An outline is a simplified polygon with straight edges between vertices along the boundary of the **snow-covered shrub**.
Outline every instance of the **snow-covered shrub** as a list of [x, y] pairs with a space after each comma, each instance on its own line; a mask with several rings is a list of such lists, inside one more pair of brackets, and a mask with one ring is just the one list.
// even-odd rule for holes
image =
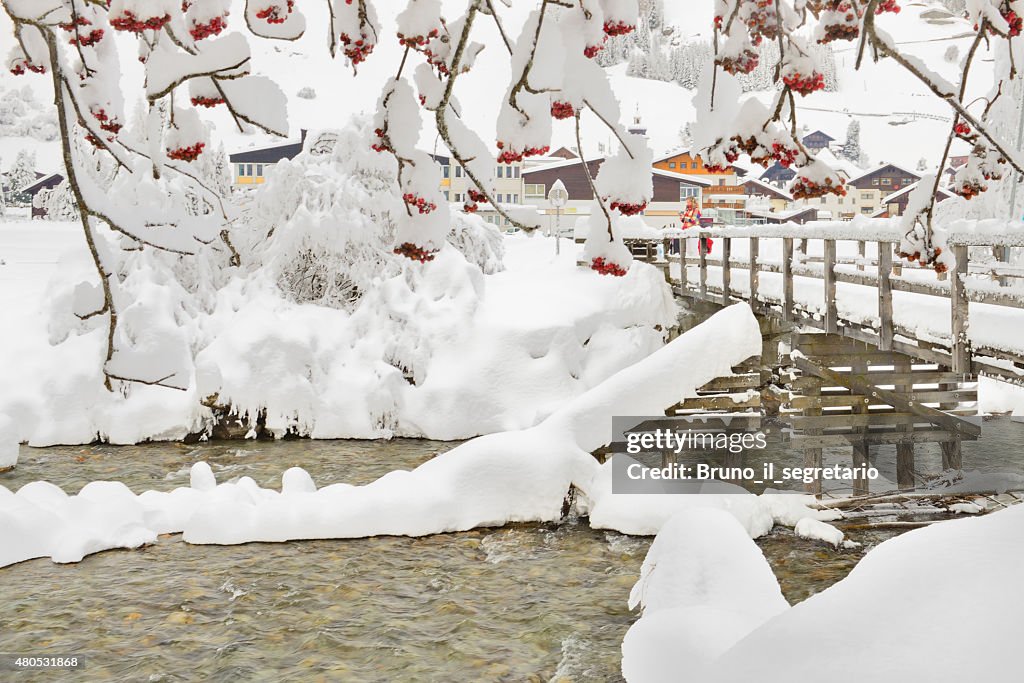
[[317, 94], [314, 88], [307, 86], [302, 88], [297, 92], [296, 96], [302, 99], [312, 100], [316, 98]]
[[[368, 120], [356, 118], [351, 126], [310, 136], [306, 151], [291, 161], [281, 161], [268, 181], [254, 194], [248, 216], [255, 235], [266, 235], [265, 243], [253, 247], [252, 262], [265, 264], [284, 293], [293, 300], [352, 310], [366, 291], [378, 281], [401, 273], [403, 259], [394, 254], [397, 227], [407, 211], [397, 192], [396, 163], [392, 157], [375, 153], [366, 142], [373, 136]], [[501, 269], [502, 237], [497, 229], [476, 216], [452, 215], [447, 239], [486, 274]]]

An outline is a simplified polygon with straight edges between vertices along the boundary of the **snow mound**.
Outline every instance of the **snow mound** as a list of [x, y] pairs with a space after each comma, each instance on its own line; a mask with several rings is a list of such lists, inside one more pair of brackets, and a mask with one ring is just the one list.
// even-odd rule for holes
[[799, 537], [812, 540], [819, 540], [836, 547], [843, 543], [844, 533], [835, 527], [827, 523], [808, 517], [799, 520], [794, 527], [794, 533]]
[[776, 578], [760, 550], [751, 540], [747, 532], [732, 516], [721, 510], [707, 508], [687, 510], [676, 514], [661, 529], [650, 548], [641, 569], [641, 575], [630, 594], [629, 607], [643, 606], [643, 615], [628, 631], [623, 642], [622, 673], [629, 683], [676, 683], [683, 667], [688, 669], [688, 680], [702, 680], [697, 672], [754, 629], [788, 608]]
[[830, 680], [838, 682], [887, 681], [1016, 680], [1019, 676], [1020, 614], [1024, 613], [1024, 588], [1019, 579], [1019, 569], [1024, 563], [1024, 504], [987, 515], [939, 523], [888, 540], [869, 552], [845, 579], [765, 623], [722, 656], [704, 681], [759, 680], [767, 683], [814, 680], [827, 668]]

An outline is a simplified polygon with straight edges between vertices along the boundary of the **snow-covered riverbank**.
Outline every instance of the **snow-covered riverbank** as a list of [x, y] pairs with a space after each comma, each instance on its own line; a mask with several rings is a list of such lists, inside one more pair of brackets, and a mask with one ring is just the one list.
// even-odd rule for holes
[[[0, 385], [0, 413], [11, 417], [7, 437], [39, 445], [89, 442], [99, 438], [117, 443], [133, 443], [145, 439], [178, 439], [202, 429], [210, 414], [201, 404], [206, 386], [216, 385], [222, 400], [250, 412], [250, 421], [265, 411], [267, 428], [278, 435], [291, 430], [318, 438], [412, 436], [453, 439], [530, 426], [616, 371], [650, 354], [663, 344], [664, 330], [675, 322], [676, 306], [658, 270], [639, 264], [624, 278], [603, 277], [575, 266], [575, 249], [563, 241], [562, 257], [555, 259], [553, 242], [543, 237], [506, 237], [505, 270], [488, 276], [449, 246], [433, 264], [408, 266], [405, 273], [381, 282], [372, 302], [354, 312], [285, 300], [270, 283], [239, 279], [225, 285], [211, 314], [190, 318], [182, 331], [198, 361], [184, 391], [134, 384], [128, 399], [104, 391], [100, 371], [105, 330], [101, 325], [82, 333], [53, 322], [68, 317], [77, 283], [93, 281], [94, 274], [79, 226], [70, 222], [0, 222], [0, 301], [7, 331], [0, 338], [4, 380]], [[416, 368], [401, 367], [414, 357]]]

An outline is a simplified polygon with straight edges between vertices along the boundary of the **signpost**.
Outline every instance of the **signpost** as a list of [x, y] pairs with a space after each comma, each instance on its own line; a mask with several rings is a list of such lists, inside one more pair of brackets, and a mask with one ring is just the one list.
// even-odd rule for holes
[[561, 180], [556, 180], [548, 194], [548, 198], [551, 204], [555, 209], [556, 213], [555, 236], [555, 254], [560, 255], [560, 219], [562, 210], [566, 205], [568, 201], [568, 193], [564, 185]]

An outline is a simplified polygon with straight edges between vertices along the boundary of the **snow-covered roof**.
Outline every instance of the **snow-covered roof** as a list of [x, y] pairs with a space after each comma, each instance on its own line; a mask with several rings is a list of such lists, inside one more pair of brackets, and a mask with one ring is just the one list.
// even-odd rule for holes
[[793, 200], [792, 195], [784, 190], [760, 179], [751, 177], [743, 181], [740, 185], [754, 184], [773, 194], [777, 195], [789, 201]]
[[804, 142], [810, 137], [815, 135], [819, 135], [823, 136], [829, 141], [835, 141], [835, 138], [834, 138], [820, 130], [816, 130], [810, 133], [809, 133], [803, 137]]
[[59, 184], [64, 181], [64, 176], [59, 173], [54, 173], [40, 177], [40, 174], [37, 173], [37, 180], [33, 183], [21, 189], [21, 193], [34, 194], [37, 190], [48, 188]]
[[882, 162], [871, 169], [863, 172], [849, 180], [850, 184], [856, 183], [856, 182], [880, 171], [886, 168], [891, 167], [904, 173], [916, 179], [920, 180], [920, 175], [914, 172], [908, 170], [894, 163], [888, 162]]
[[714, 183], [699, 176], [664, 170], [660, 169], [652, 168], [653, 175], [664, 177], [668, 177], [676, 179], [681, 179], [688, 182], [704, 186], [712, 186]]
[[[913, 182], [900, 190], [890, 194], [883, 198], [883, 203], [888, 204], [908, 193], [912, 191], [919, 186], [920, 181]], [[939, 185], [937, 192], [943, 199], [953, 198], [954, 194], [940, 186]]]
[[526, 169], [522, 170], [521, 175], [525, 176], [537, 172], [550, 170], [577, 165], [581, 164], [584, 160], [588, 164], [594, 162], [604, 162], [604, 156], [595, 156], [582, 160], [578, 158], [570, 159], [562, 159], [539, 165]]
[[308, 132], [304, 129], [298, 142], [285, 142], [257, 148], [240, 151], [229, 155], [229, 162], [234, 163], [246, 162], [259, 163], [274, 163], [286, 158], [291, 159], [301, 153]]

